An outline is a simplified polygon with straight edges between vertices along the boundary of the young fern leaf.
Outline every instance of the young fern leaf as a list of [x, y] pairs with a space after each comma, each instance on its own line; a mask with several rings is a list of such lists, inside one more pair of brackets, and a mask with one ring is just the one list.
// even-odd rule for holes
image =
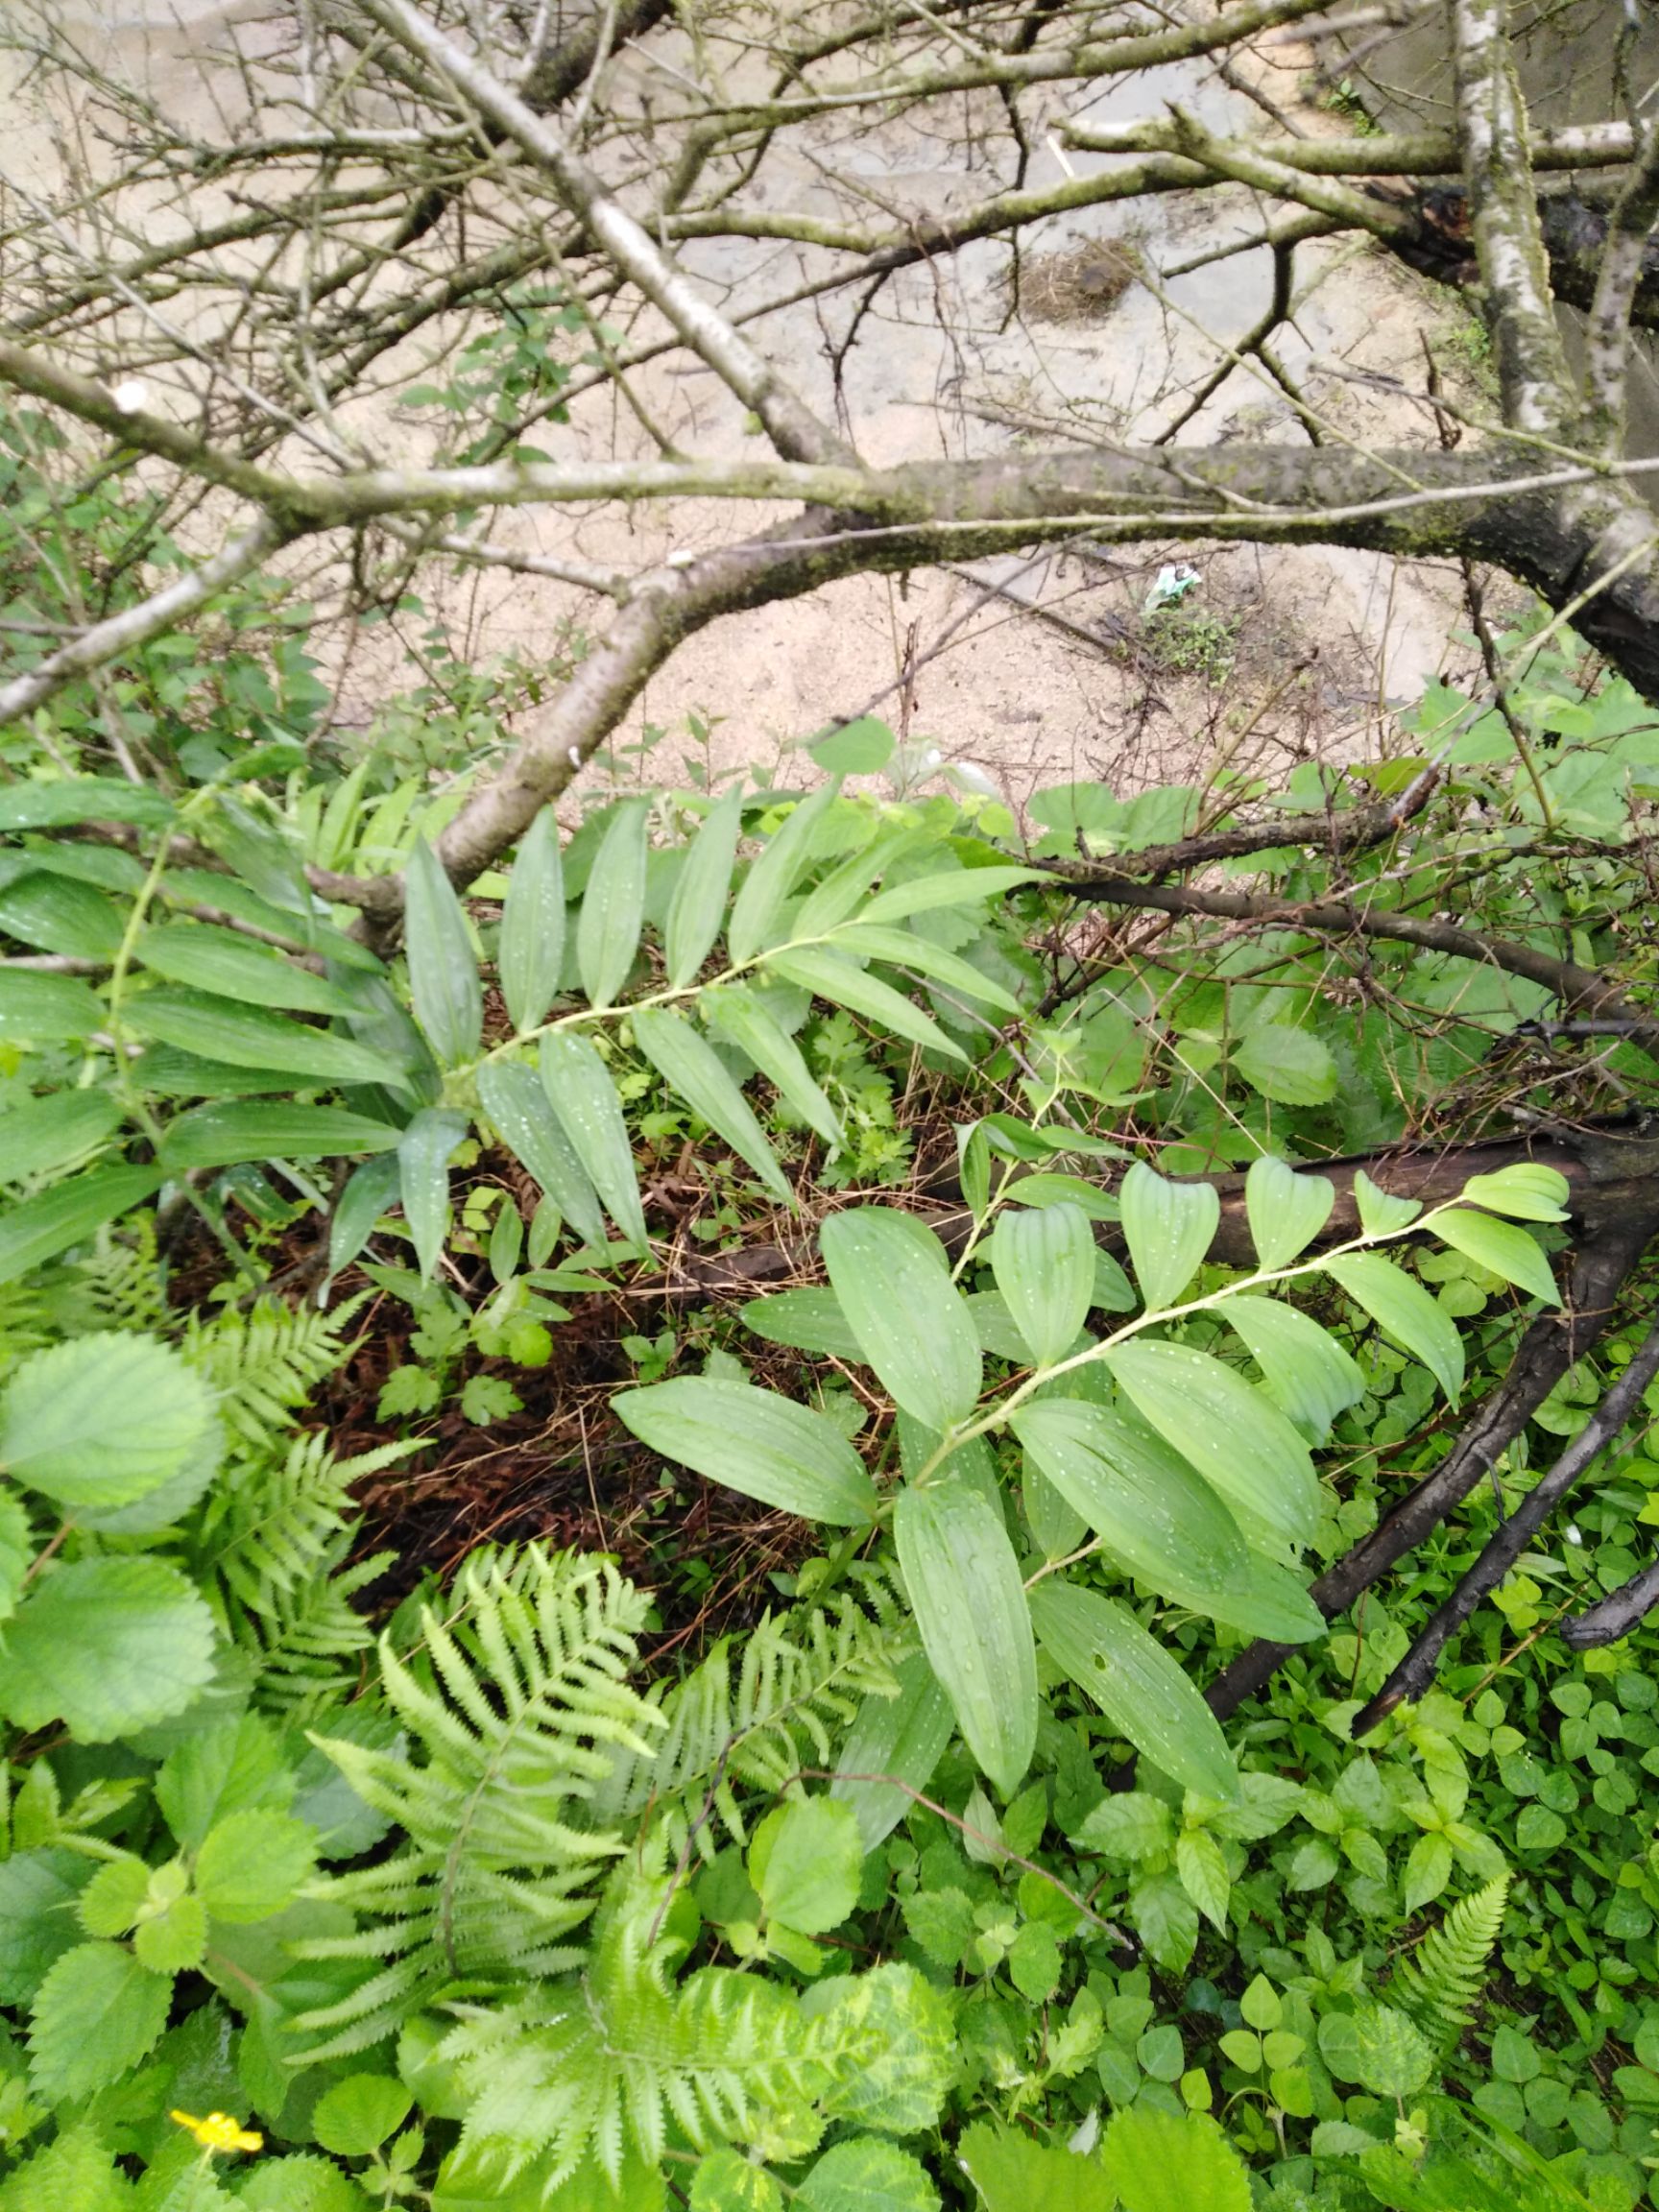
[[1505, 1911], [1509, 1877], [1502, 1874], [1450, 1908], [1440, 1924], [1396, 1968], [1386, 1990], [1387, 2002], [1406, 2014], [1438, 2047], [1448, 2047], [1470, 2025], [1481, 1994]]
[[322, 1574], [342, 1549], [339, 1540], [356, 1521], [350, 1485], [409, 1455], [414, 1442], [397, 1442], [341, 1461], [332, 1456], [324, 1431], [295, 1436], [281, 1459], [257, 1453], [236, 1455], [206, 1504], [198, 1544], [198, 1571], [205, 1577], [217, 1577], [235, 1603], [255, 1616], [278, 1613]]
[[448, 1623], [422, 1612], [423, 1647], [431, 1671], [405, 1663], [382, 1638], [378, 1659], [386, 1696], [413, 1748], [375, 1749], [318, 1735], [315, 1739], [365, 1801], [403, 1830], [406, 1840], [395, 1857], [324, 1881], [317, 1893], [353, 1910], [357, 1932], [305, 1945], [306, 1956], [380, 1962], [345, 1999], [301, 2017], [301, 2031], [321, 2038], [306, 2054], [313, 2060], [367, 2047], [446, 1990], [480, 1991], [569, 1968], [580, 1955], [561, 1940], [591, 1912], [597, 1873], [622, 1846], [617, 1837], [576, 1822], [617, 1750], [644, 1757], [663, 1723], [657, 1710], [628, 1685], [646, 1599], [606, 1561], [528, 1549], [515, 1561], [473, 1559], [456, 1583], [459, 1618]]
[[228, 1312], [204, 1324], [193, 1317], [181, 1348], [186, 1358], [220, 1394], [220, 1411], [232, 1436], [255, 1446], [266, 1442], [272, 1431], [289, 1428], [319, 1384], [343, 1365], [350, 1352], [349, 1325], [369, 1293], [365, 1292], [325, 1314], [308, 1306], [291, 1308], [275, 1299], [260, 1299], [246, 1315]]
[[320, 1559], [315, 1575], [285, 1593], [272, 1589], [260, 1612], [235, 1621], [233, 1631], [237, 1644], [256, 1657], [254, 1702], [261, 1709], [296, 1721], [356, 1693], [361, 1675], [361, 1653], [373, 1644], [373, 1630], [349, 1602], [359, 1590], [377, 1579], [396, 1559], [395, 1552], [379, 1552], [347, 1567], [343, 1563], [351, 1539], [347, 1529]]
[[775, 1796], [803, 1767], [832, 1765], [833, 1735], [849, 1726], [865, 1695], [897, 1695], [894, 1665], [915, 1647], [914, 1628], [895, 1608], [885, 1585], [868, 1577], [866, 1588], [876, 1618], [844, 1592], [830, 1605], [801, 1616], [765, 1617], [744, 1641], [734, 1680], [732, 1647], [723, 1641], [683, 1682], [649, 1693], [666, 1727], [660, 1743], [637, 1755], [619, 1750], [589, 1807], [592, 1819], [605, 1825], [631, 1827], [642, 1817], [661, 1819], [672, 1849], [682, 1850], [692, 1834], [705, 1859], [717, 1848], [711, 1821], [699, 1819], [709, 1799], [728, 1835], [741, 1842], [747, 1834], [735, 1789], [738, 1785]]

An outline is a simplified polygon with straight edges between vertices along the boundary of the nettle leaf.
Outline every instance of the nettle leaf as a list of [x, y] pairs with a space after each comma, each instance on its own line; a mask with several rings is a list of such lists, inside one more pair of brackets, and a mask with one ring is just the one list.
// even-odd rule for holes
[[1415, 1219], [1423, 1210], [1420, 1200], [1389, 1194], [1377, 1186], [1362, 1168], [1355, 1173], [1353, 1188], [1362, 1231], [1370, 1238], [1396, 1234]]
[[820, 820], [839, 797], [840, 778], [834, 778], [795, 805], [749, 870], [733, 902], [727, 931], [728, 953], [734, 965], [749, 962], [759, 950], [778, 942], [778, 929], [788, 897], [812, 858], [812, 843]]
[[1337, 1078], [1335, 1063], [1327, 1046], [1306, 1030], [1273, 1023], [1248, 1032], [1231, 1054], [1231, 1066], [1251, 1087], [1269, 1099], [1291, 1106], [1309, 1106], [1326, 1103], [1336, 1095]]
[[195, 1867], [195, 1887], [214, 1918], [228, 1923], [250, 1923], [271, 1917], [290, 1904], [317, 1863], [317, 1834], [307, 1822], [272, 1809], [233, 1811], [216, 1822], [201, 1845]]
[[1164, 1800], [1142, 1791], [1109, 1795], [1089, 1814], [1071, 1839], [1081, 1848], [1127, 1862], [1162, 1858], [1172, 1849], [1176, 1833], [1173, 1814]]
[[741, 829], [743, 797], [740, 783], [731, 788], [711, 809], [689, 845], [671, 898], [664, 928], [664, 949], [668, 981], [676, 989], [685, 988], [693, 980], [717, 940], [725, 915], [735, 860], [736, 842]]
[[1028, 2135], [977, 2121], [964, 2131], [957, 2145], [957, 2158], [973, 2182], [984, 2212], [1115, 2212], [1120, 2201], [1116, 2188], [1096, 2159], [1036, 2141]]
[[1171, 1655], [1142, 1628], [1126, 1607], [1052, 1576], [1030, 1591], [1030, 1616], [1045, 1651], [1143, 1755], [1172, 1778], [1209, 1796], [1231, 1799], [1238, 1786], [1238, 1773], [1221, 1729], [1197, 1689]]
[[1113, 1375], [1145, 1419], [1227, 1500], [1243, 1522], [1246, 1534], [1259, 1529], [1275, 1550], [1293, 1551], [1312, 1540], [1319, 1514], [1318, 1481], [1305, 1442], [1275, 1405], [1218, 1359], [1186, 1346], [1138, 1340], [1118, 1345], [1107, 1358]]
[[888, 2140], [862, 2135], [839, 2143], [822, 2155], [794, 2190], [794, 2201], [807, 2212], [938, 2212], [941, 2200], [935, 2185], [917, 2157]]
[[1027, 1404], [1013, 1413], [1011, 1424], [1033, 1463], [1099, 1536], [1115, 1560], [1157, 1590], [1224, 1588], [1244, 1572], [1247, 1554], [1238, 1527], [1214, 1491], [1159, 1433], [1121, 1410], [1082, 1400], [1052, 1398]]
[[450, 1221], [448, 1162], [469, 1131], [465, 1116], [440, 1109], [424, 1109], [415, 1116], [398, 1139], [399, 1190], [405, 1217], [414, 1240], [422, 1281], [430, 1281], [447, 1236]]
[[1032, 1623], [1018, 1563], [998, 1510], [969, 1482], [950, 1479], [902, 1489], [895, 1508], [894, 1530], [900, 1562], [927, 1659], [949, 1697], [969, 1750], [1004, 1797], [1011, 1795], [1027, 1770], [1035, 1745], [1039, 1705]]
[[1494, 1213], [1527, 1220], [1560, 1221], [1569, 1218], [1570, 1182], [1560, 1171], [1540, 1164], [1521, 1161], [1491, 1173], [1472, 1176], [1463, 1187], [1461, 1198]]
[[517, 1033], [540, 1025], [557, 995], [563, 969], [566, 921], [559, 825], [551, 807], [545, 805], [517, 849], [503, 905], [497, 954], [497, 974], [508, 1012]]
[[603, 1009], [613, 1004], [627, 979], [637, 950], [643, 919], [647, 871], [648, 801], [631, 800], [619, 805], [610, 820], [596, 853], [579, 912], [576, 934], [577, 966], [584, 991], [593, 1008]]
[[1094, 1300], [1096, 1251], [1088, 1219], [1079, 1207], [1063, 1203], [1034, 1211], [1009, 1210], [999, 1214], [988, 1247], [995, 1278], [1016, 1324], [1038, 1365], [1051, 1365], [1071, 1351]]
[[159, 1170], [148, 1167], [109, 1167], [78, 1176], [6, 1211], [0, 1218], [0, 1286], [12, 1281], [88, 1238], [102, 1225], [133, 1208], [156, 1191], [162, 1179]]
[[1267, 1394], [1312, 1444], [1324, 1443], [1336, 1417], [1365, 1395], [1364, 1378], [1353, 1358], [1325, 1329], [1297, 1309], [1276, 1299], [1241, 1294], [1229, 1297], [1217, 1310], [1245, 1344], [1262, 1372]]
[[913, 1801], [906, 1791], [925, 1791], [950, 1742], [954, 1726], [950, 1705], [924, 1652], [912, 1652], [892, 1668], [899, 1686], [897, 1696], [867, 1695], [843, 1742], [836, 1779], [830, 1786], [830, 1797], [852, 1806], [865, 1853], [873, 1851], [910, 1812]]
[[477, 1071], [479, 1100], [499, 1137], [586, 1243], [599, 1245], [607, 1236], [596, 1191], [536, 1072], [518, 1062], [486, 1061]]
[[[782, 2189], [774, 2176], [733, 2150], [720, 2150], [700, 2159], [692, 2176], [686, 2200], [690, 2212], [783, 2212]], [[638, 2200], [642, 2212], [658, 2212], [659, 2202], [665, 2202], [665, 2190], [661, 2200], [649, 2193], [650, 2183]], [[626, 2200], [612, 2192], [615, 2212], [622, 2212]]]
[[863, 715], [832, 728], [809, 743], [807, 750], [828, 775], [854, 775], [878, 773], [892, 757], [896, 741], [889, 725], [873, 715]]
[[401, 2081], [389, 2076], [361, 2073], [334, 2082], [316, 2103], [311, 2119], [312, 2133], [322, 2146], [342, 2157], [360, 2158], [370, 2156], [400, 2128], [414, 2106], [414, 2097]]
[[50, 1969], [35, 2000], [29, 2034], [32, 2080], [37, 2093], [53, 2102], [77, 2100], [107, 2086], [146, 2057], [167, 2025], [173, 1979], [148, 1971], [126, 1947], [110, 1942], [87, 1942], [65, 1952]]
[[103, 1332], [36, 1353], [19, 1365], [0, 1404], [0, 1463], [15, 1481], [53, 1499], [69, 1510], [125, 1505], [160, 1487], [199, 1455], [218, 1431], [212, 1395], [199, 1374], [171, 1347], [148, 1337]]
[[441, 1065], [454, 1066], [475, 1058], [482, 1037], [483, 1000], [478, 962], [465, 912], [445, 870], [423, 839], [415, 843], [405, 872], [405, 935], [411, 994], [416, 1017]]
[[849, 1917], [857, 1903], [864, 1854], [856, 1820], [850, 1807], [819, 1795], [776, 1808], [757, 1827], [747, 1857], [748, 1875], [769, 1919], [808, 1936], [826, 1934]]
[[847, 1438], [823, 1415], [747, 1383], [692, 1376], [620, 1393], [610, 1402], [618, 1418], [647, 1447], [712, 1480], [799, 1517], [849, 1527], [867, 1526], [874, 1518], [876, 1495], [868, 1474]]
[[699, 994], [698, 1007], [706, 1020], [753, 1062], [796, 1115], [832, 1149], [841, 1146], [844, 1134], [838, 1116], [812, 1075], [801, 1049], [757, 998], [738, 985], [710, 988]]
[[982, 1355], [969, 1309], [950, 1280], [948, 1260], [937, 1237], [911, 1216], [885, 1208], [861, 1208], [833, 1214], [823, 1224], [820, 1242], [832, 1288], [866, 1359], [900, 1407], [928, 1429], [942, 1432], [967, 1418], [976, 1405], [982, 1382]]
[[1551, 1307], [1562, 1303], [1548, 1258], [1538, 1243], [1524, 1228], [1460, 1205], [1435, 1214], [1427, 1225], [1435, 1238]]
[[213, 1679], [215, 1634], [210, 1610], [183, 1574], [150, 1555], [89, 1559], [55, 1567], [39, 1580], [6, 1629], [6, 1650], [0, 1657], [0, 1707], [20, 1727], [32, 1731], [60, 1719], [83, 1742], [102, 1743], [135, 1733], [184, 1712]]
[[566, 1031], [543, 1035], [540, 1051], [540, 1072], [543, 1091], [582, 1167], [623, 1236], [642, 1249], [649, 1244], [631, 1141], [619, 1095], [597, 1049], [589, 1039]]
[[1127, 1171], [1118, 1194], [1122, 1228], [1136, 1277], [1147, 1310], [1161, 1310], [1176, 1303], [1207, 1255], [1219, 1220], [1219, 1198], [1214, 1187], [1206, 1183], [1174, 1183], [1136, 1161]]
[[1247, 2169], [1218, 2126], [1207, 2115], [1163, 2111], [1139, 2103], [1115, 2114], [1100, 2144], [1099, 2161], [1125, 2212], [1251, 2212], [1253, 2200]]
[[1457, 1403], [1464, 1376], [1464, 1348], [1453, 1320], [1422, 1285], [1387, 1259], [1378, 1254], [1357, 1254], [1327, 1261], [1327, 1271], [1388, 1335], [1431, 1371], [1454, 1407]]
[[669, 1086], [758, 1176], [769, 1191], [782, 1204], [795, 1210], [797, 1199], [757, 1119], [731, 1074], [700, 1033], [681, 1016], [666, 1008], [638, 1008], [632, 1017], [636, 1043]]
[[1264, 1155], [1252, 1162], [1245, 1178], [1246, 1213], [1260, 1265], [1264, 1270], [1278, 1270], [1292, 1263], [1322, 1232], [1334, 1205], [1334, 1187], [1324, 1177], [1295, 1173], [1285, 1161]]

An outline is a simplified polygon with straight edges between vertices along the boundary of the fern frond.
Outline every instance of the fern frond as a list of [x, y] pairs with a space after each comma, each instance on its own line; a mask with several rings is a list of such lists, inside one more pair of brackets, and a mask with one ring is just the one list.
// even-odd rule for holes
[[246, 1314], [229, 1310], [205, 1321], [193, 1316], [180, 1348], [185, 1357], [219, 1393], [222, 1415], [231, 1435], [257, 1447], [273, 1432], [287, 1429], [319, 1384], [343, 1364], [350, 1353], [349, 1325], [370, 1292], [363, 1292], [327, 1313], [308, 1306], [291, 1307], [276, 1299], [260, 1298]]
[[349, 1486], [415, 1451], [416, 1441], [396, 1442], [344, 1460], [334, 1458], [323, 1431], [294, 1437], [281, 1459], [258, 1451], [236, 1453], [206, 1503], [197, 1542], [198, 1572], [220, 1579], [232, 1598], [252, 1614], [279, 1611], [294, 1594], [323, 1574], [355, 1518]]
[[366, 2047], [443, 1990], [480, 1989], [566, 1968], [576, 1955], [559, 1941], [592, 1911], [594, 1880], [622, 1843], [587, 1820], [588, 1802], [617, 1752], [645, 1758], [663, 1719], [627, 1681], [646, 1610], [644, 1597], [606, 1561], [527, 1548], [520, 1555], [470, 1560], [457, 1583], [458, 1618], [421, 1612], [424, 1666], [417, 1671], [382, 1639], [378, 1663], [388, 1704], [407, 1731], [411, 1751], [315, 1738], [365, 1801], [403, 1831], [406, 1840], [395, 1857], [325, 1881], [318, 1893], [349, 1906], [360, 1921], [355, 1935], [308, 1945], [307, 1956], [383, 1959], [392, 1962], [341, 2002], [301, 2019], [301, 2029], [327, 2038], [307, 2054], [314, 2058]]
[[1405, 2013], [1436, 2044], [1446, 2046], [1469, 2026], [1479, 2003], [1505, 1911], [1509, 1877], [1501, 1874], [1477, 1891], [1454, 1904], [1434, 1930], [1396, 1967], [1387, 1988], [1387, 2001]]
[[315, 1709], [355, 1694], [361, 1685], [364, 1653], [373, 1645], [373, 1631], [350, 1602], [355, 1593], [383, 1575], [397, 1555], [382, 1551], [348, 1567], [340, 1565], [351, 1540], [349, 1529], [320, 1561], [315, 1575], [287, 1592], [271, 1591], [257, 1615], [231, 1608], [232, 1634], [237, 1644], [256, 1656], [254, 1698], [260, 1708], [298, 1722]]
[[169, 1315], [153, 1215], [139, 1213], [99, 1232], [92, 1252], [76, 1264], [78, 1313], [69, 1333], [80, 1334], [113, 1328], [160, 1334], [168, 1333]]
[[[831, 1764], [835, 1735], [849, 1724], [864, 1696], [897, 1695], [893, 1667], [915, 1645], [914, 1629], [879, 1583], [864, 1594], [877, 1610], [875, 1619], [850, 1593], [803, 1616], [766, 1616], [746, 1639], [733, 1680], [732, 1647], [723, 1643], [683, 1682], [651, 1693], [667, 1725], [661, 1743], [644, 1753], [620, 1752], [592, 1800], [591, 1815], [598, 1823], [630, 1827], [650, 1812], [665, 1820], [674, 1848], [683, 1848], [709, 1798], [730, 1837], [742, 1842], [746, 1832], [733, 1784], [775, 1794], [804, 1767]], [[694, 1829], [698, 1847], [709, 1857], [716, 1845], [706, 1819]]]

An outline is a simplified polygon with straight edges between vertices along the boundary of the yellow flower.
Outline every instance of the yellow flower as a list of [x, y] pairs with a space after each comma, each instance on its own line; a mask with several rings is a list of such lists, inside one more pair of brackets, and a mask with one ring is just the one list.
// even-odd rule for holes
[[189, 2131], [209, 2154], [233, 2152], [257, 2152], [263, 2148], [263, 2138], [259, 2133], [243, 2128], [237, 2121], [224, 2113], [213, 2112], [201, 2119], [180, 2110], [172, 2110], [169, 2116], [176, 2123]]

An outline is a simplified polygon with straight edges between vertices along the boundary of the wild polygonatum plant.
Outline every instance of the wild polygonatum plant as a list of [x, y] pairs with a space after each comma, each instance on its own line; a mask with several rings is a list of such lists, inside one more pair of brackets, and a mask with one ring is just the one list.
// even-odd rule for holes
[[[568, 858], [550, 810], [526, 833], [509, 869], [479, 887], [501, 902], [499, 926], [487, 943], [424, 838], [400, 830], [395, 856], [406, 860], [405, 961], [386, 963], [349, 933], [306, 881], [307, 845], [338, 865], [347, 832], [211, 786], [175, 804], [156, 792], [84, 776], [0, 792], [0, 932], [65, 968], [0, 967], [0, 1041], [19, 1046], [30, 1094], [0, 1116], [0, 1174], [22, 1192], [0, 1222], [0, 1283], [21, 1276], [180, 1178], [262, 1161], [361, 1161], [331, 1214], [330, 1268], [338, 1273], [398, 1203], [423, 1276], [430, 1278], [449, 1229], [449, 1166], [471, 1134], [504, 1142], [545, 1195], [530, 1249], [533, 1274], [565, 1228], [616, 1259], [644, 1254], [649, 1240], [630, 1131], [611, 1062], [619, 1042], [785, 1206], [795, 1190], [743, 1086], [757, 1074], [831, 1152], [845, 1134], [795, 1037], [815, 998], [852, 1012], [888, 1036], [962, 1065], [964, 1046], [909, 994], [920, 981], [960, 1029], [988, 1037], [1020, 1007], [1004, 981], [910, 924], [946, 908], [974, 908], [1037, 878], [975, 837], [944, 835], [926, 806], [879, 808], [843, 797], [838, 777], [798, 799], [728, 790], [684, 840], [653, 839], [657, 804], [645, 795], [613, 805]], [[524, 1276], [509, 1271], [492, 1326], [534, 1310]], [[486, 1041], [486, 975], [491, 960], [510, 1034]], [[82, 839], [86, 825], [123, 824], [135, 851]], [[204, 847], [218, 866], [180, 864], [181, 838]]]
[[[1445, 1309], [1384, 1249], [1425, 1232], [1542, 1301], [1558, 1302], [1546, 1254], [1521, 1223], [1562, 1220], [1566, 1184], [1552, 1169], [1524, 1165], [1471, 1179], [1457, 1199], [1427, 1211], [1357, 1177], [1360, 1234], [1333, 1249], [1303, 1257], [1331, 1215], [1332, 1184], [1263, 1156], [1248, 1171], [1245, 1202], [1260, 1266], [1213, 1289], [1191, 1289], [1218, 1224], [1214, 1187], [1170, 1180], [1134, 1163], [1117, 1200], [1136, 1287], [1095, 1243], [1090, 1214], [1102, 1207], [1088, 1184], [1044, 1175], [1045, 1206], [1022, 1205], [1019, 1130], [997, 1120], [963, 1133], [961, 1169], [974, 1232], [954, 1264], [930, 1228], [896, 1209], [853, 1207], [825, 1220], [820, 1240], [829, 1286], [754, 1300], [743, 1313], [757, 1334], [866, 1367], [893, 1406], [902, 1479], [883, 1492], [842, 1431], [818, 1410], [740, 1381], [690, 1376], [620, 1394], [613, 1407], [633, 1432], [665, 1456], [766, 1503], [848, 1531], [847, 1551], [888, 1529], [927, 1659], [978, 1766], [1006, 1797], [1031, 1765], [1040, 1713], [1039, 1652], [1157, 1767], [1204, 1798], [1232, 1798], [1239, 1779], [1226, 1742], [1192, 1680], [1121, 1599], [1104, 1595], [1081, 1569], [1097, 1559], [1165, 1599], [1248, 1634], [1304, 1643], [1325, 1631], [1299, 1568], [1323, 1516], [1313, 1453], [1365, 1386], [1351, 1352], [1284, 1293], [1323, 1279], [1431, 1372], [1454, 1403], [1464, 1380], [1462, 1344]], [[995, 1288], [966, 1293], [964, 1276], [986, 1261]], [[1003, 1485], [998, 1445], [1019, 1478], [1019, 1513]], [[987, 1382], [986, 1353], [1013, 1366]], [[1091, 1319], [1099, 1310], [1119, 1319], [1097, 1334]]]

